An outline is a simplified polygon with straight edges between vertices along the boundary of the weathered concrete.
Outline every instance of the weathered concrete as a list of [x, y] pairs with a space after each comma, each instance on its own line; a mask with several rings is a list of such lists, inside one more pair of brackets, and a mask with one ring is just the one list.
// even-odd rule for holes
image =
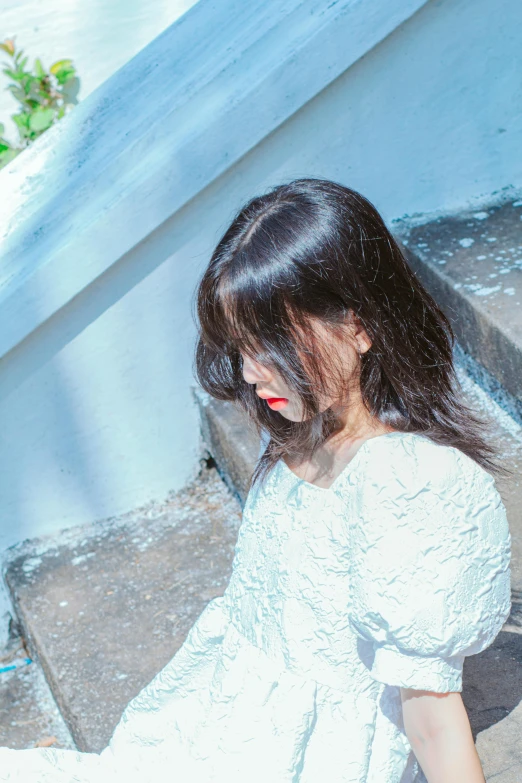
[[[0, 674], [0, 745], [18, 749], [32, 748], [43, 742], [46, 747], [75, 749], [75, 745], [54, 700], [42, 670], [37, 661], [33, 662], [27, 666]], [[23, 644], [23, 639], [17, 638], [13, 645], [0, 652], [0, 668], [20, 662], [29, 655]]]
[[477, 749], [487, 781], [498, 783], [522, 783], [522, 635], [502, 630], [493, 645], [482, 653], [465, 659], [462, 696], [468, 713]]
[[217, 464], [217, 469], [231, 491], [236, 494], [242, 504], [246, 500], [252, 474], [259, 449], [259, 440], [251, 423], [232, 403], [216, 401], [198, 387], [193, 387], [193, 393], [200, 410], [201, 432], [203, 440]]
[[[522, 633], [522, 424], [512, 419], [474, 380], [478, 375], [482, 381], [487, 372], [479, 367], [474, 360], [463, 352], [461, 347], [457, 346], [455, 353], [455, 361], [458, 379], [463, 390], [464, 398], [468, 405], [482, 417], [491, 422], [490, 436], [502, 460], [513, 472], [513, 476], [509, 479], [496, 479], [496, 485], [506, 507], [512, 540], [512, 613], [505, 626], [506, 630]], [[505, 396], [500, 395], [503, 403]]]
[[519, 403], [522, 408], [522, 200], [510, 200], [477, 211], [441, 217], [421, 225], [412, 226], [407, 220], [394, 221], [395, 232], [405, 241], [408, 261], [450, 319], [462, 347], [486, 368]]
[[178, 650], [201, 611], [212, 598], [223, 593], [228, 582], [240, 517], [240, 504], [228, 492], [215, 469], [204, 469], [196, 481], [161, 504], [152, 504], [127, 515], [87, 527], [66, 531], [61, 539], [30, 542], [14, 550], [6, 576], [31, 653], [39, 659], [66, 722], [79, 749], [99, 752], [106, 746], [126, 704], [160, 671]]

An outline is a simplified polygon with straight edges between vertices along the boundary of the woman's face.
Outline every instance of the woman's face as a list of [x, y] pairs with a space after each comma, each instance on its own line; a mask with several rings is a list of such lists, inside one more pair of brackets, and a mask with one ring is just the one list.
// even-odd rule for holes
[[243, 360], [242, 370], [245, 381], [250, 384], [255, 384], [256, 392], [272, 410], [276, 410], [284, 417], [292, 421], [303, 421], [302, 403], [296, 396], [285, 384], [280, 376], [267, 365], [263, 365], [245, 354], [241, 353]]
[[[291, 421], [303, 421], [305, 417], [301, 399], [286, 384], [274, 368], [261, 363], [241, 352], [243, 364], [242, 370], [244, 379], [247, 383], [255, 385], [256, 392], [272, 410], [279, 412], [282, 416]], [[359, 359], [358, 352], [363, 353], [372, 345], [364, 329], [352, 329], [350, 335], [345, 334], [344, 338], [335, 338], [319, 320], [313, 320], [311, 326], [325, 356], [336, 356], [335, 366], [339, 369], [344, 378], [353, 378], [356, 383], [355, 390], [359, 389]], [[322, 412], [339, 401], [330, 394], [320, 395], [320, 411]], [[303, 355], [299, 356], [303, 362]]]

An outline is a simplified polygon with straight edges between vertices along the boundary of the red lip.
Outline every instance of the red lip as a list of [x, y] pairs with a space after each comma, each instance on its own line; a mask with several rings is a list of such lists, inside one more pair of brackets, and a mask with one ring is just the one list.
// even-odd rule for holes
[[276, 410], [280, 410], [288, 404], [288, 400], [287, 398], [271, 396], [265, 393], [260, 392], [256, 392], [260, 398], [266, 400], [267, 404], [272, 408]]
[[267, 403], [271, 409], [278, 411], [285, 407], [288, 403], [288, 398], [268, 398]]

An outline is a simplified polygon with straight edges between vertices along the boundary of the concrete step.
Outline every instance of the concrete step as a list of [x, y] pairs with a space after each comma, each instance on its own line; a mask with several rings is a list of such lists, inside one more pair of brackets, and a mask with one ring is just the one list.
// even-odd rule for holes
[[[12, 549], [5, 576], [31, 655], [42, 668], [75, 743], [79, 750], [99, 752], [106, 746], [126, 704], [171, 660], [202, 610], [212, 598], [223, 593], [228, 582], [241, 516], [241, 505], [225, 486], [214, 467], [204, 467], [195, 481], [162, 503], [153, 503], [128, 514], [88, 526], [65, 531], [58, 537], [27, 542]], [[11, 731], [5, 744], [15, 748]], [[8, 718], [0, 712], [0, 723]], [[17, 742], [25, 742], [20, 733]], [[0, 728], [8, 733], [9, 725]]]
[[202, 438], [208, 449], [208, 453], [215, 460], [218, 471], [231, 492], [235, 494], [241, 504], [245, 502], [260, 446], [260, 442], [251, 422], [233, 403], [215, 400], [200, 388], [196, 386], [193, 390], [194, 398], [199, 407]]
[[[465, 662], [462, 695], [469, 717], [476, 745], [487, 780], [497, 783], [522, 783], [522, 665], [522, 481], [522, 426], [498, 404], [505, 399], [501, 394], [498, 401], [488, 395], [477, 381], [485, 379], [484, 370], [457, 345], [455, 356], [457, 372], [467, 403], [480, 413], [487, 415], [495, 421], [493, 437], [501, 446], [503, 457], [516, 471], [515, 479], [496, 483], [507, 509], [513, 544], [512, 577], [512, 612], [493, 645], [481, 654], [468, 657]], [[221, 475], [228, 486], [234, 487], [239, 497], [244, 500], [259, 449], [259, 442], [243, 412], [233, 403], [216, 401], [200, 390], [195, 392], [200, 408], [203, 437]]]
[[415, 218], [407, 217], [393, 221], [392, 231], [403, 243], [409, 263], [450, 319], [462, 348], [486, 369], [497, 382], [512, 398], [517, 416], [522, 416], [522, 201], [510, 199], [467, 212], [433, 218], [428, 221], [422, 216]]
[[27, 749], [35, 747], [47, 747], [69, 749], [74, 749], [75, 745], [55, 702], [40, 665], [35, 660], [27, 665], [30, 655], [21, 636], [16, 635], [9, 640], [7, 645], [0, 653], [0, 745], [18, 749]]

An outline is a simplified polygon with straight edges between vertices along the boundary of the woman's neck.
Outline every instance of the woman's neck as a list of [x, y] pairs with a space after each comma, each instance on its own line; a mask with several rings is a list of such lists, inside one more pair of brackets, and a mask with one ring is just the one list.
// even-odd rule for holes
[[323, 445], [327, 452], [334, 453], [339, 449], [349, 449], [353, 445], [372, 437], [394, 431], [392, 427], [383, 423], [378, 419], [370, 414], [364, 405], [360, 395], [352, 397], [350, 406], [334, 404], [330, 407], [342, 424], [342, 428], [338, 430], [326, 440]]

